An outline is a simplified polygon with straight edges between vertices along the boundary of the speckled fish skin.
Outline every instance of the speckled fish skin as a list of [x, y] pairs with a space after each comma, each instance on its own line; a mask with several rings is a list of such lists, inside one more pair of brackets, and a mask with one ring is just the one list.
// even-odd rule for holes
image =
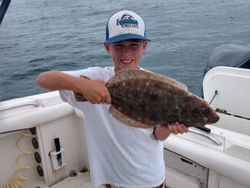
[[152, 127], [161, 124], [170, 124], [176, 122], [182, 123], [189, 127], [192, 126], [202, 126], [214, 123], [218, 121], [219, 117], [213, 109], [209, 106], [205, 100], [187, 91], [186, 87], [181, 83], [167, 77], [157, 74], [141, 70], [127, 70], [118, 72], [115, 76], [108, 81], [106, 85], [110, 93], [112, 99], [111, 114], [117, 119], [130, 126], [145, 128]]

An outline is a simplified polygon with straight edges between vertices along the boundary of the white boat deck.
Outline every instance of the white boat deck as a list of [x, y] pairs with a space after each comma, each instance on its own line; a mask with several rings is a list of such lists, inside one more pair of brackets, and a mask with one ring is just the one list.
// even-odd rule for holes
[[53, 188], [91, 188], [90, 178], [89, 176], [89, 172], [85, 172], [83, 173], [79, 173], [74, 177], [69, 177], [50, 187]]

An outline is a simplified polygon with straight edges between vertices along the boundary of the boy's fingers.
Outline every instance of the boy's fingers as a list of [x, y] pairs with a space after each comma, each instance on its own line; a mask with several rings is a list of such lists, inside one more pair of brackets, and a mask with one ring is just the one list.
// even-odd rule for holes
[[172, 133], [177, 134], [178, 132], [178, 130], [176, 126], [174, 125], [170, 125], [172, 126], [168, 126], [168, 128]]
[[108, 104], [111, 104], [111, 96], [108, 94], [106, 101]]
[[169, 131], [170, 131], [174, 134], [176, 134], [181, 133], [181, 134], [185, 132], [188, 132], [188, 128], [183, 124], [177, 122], [168, 126]]

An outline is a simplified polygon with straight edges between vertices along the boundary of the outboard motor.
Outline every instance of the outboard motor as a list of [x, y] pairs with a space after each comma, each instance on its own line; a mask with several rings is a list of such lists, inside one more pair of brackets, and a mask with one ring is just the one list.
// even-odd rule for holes
[[236, 67], [250, 69], [250, 45], [243, 46], [243, 45], [230, 44], [226, 44], [224, 45], [223, 45], [216, 47], [209, 58], [208, 62], [204, 70], [204, 74], [203, 76], [212, 68], [218, 66], [223, 66]]
[[[243, 45], [229, 44], [225, 44], [215, 48], [210, 57], [205, 68], [204, 67], [203, 79], [205, 75], [210, 69], [211, 69], [217, 66], [223, 66], [234, 67], [250, 69], [250, 45]], [[203, 96], [203, 90], [202, 92], [202, 98]]]

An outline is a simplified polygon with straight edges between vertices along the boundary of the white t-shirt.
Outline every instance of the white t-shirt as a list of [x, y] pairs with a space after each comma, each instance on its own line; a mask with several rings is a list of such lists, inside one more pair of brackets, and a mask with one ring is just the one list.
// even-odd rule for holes
[[[111, 116], [108, 111], [109, 105], [105, 104], [92, 104], [88, 102], [77, 102], [75, 99], [72, 91], [62, 90], [60, 93], [62, 99], [80, 110], [84, 113], [84, 118], [86, 133], [91, 179], [94, 188], [104, 184], [110, 184], [126, 188], [146, 188], [160, 185], [165, 180], [165, 166], [163, 156], [163, 143], [160, 141], [155, 139], [152, 134], [153, 128], [146, 129], [130, 127], [123, 124]], [[99, 67], [93, 67], [77, 71], [69, 71], [64, 73], [76, 76], [84, 75], [92, 79], [103, 79], [106, 83], [114, 74], [114, 67], [107, 67], [103, 68]]]

